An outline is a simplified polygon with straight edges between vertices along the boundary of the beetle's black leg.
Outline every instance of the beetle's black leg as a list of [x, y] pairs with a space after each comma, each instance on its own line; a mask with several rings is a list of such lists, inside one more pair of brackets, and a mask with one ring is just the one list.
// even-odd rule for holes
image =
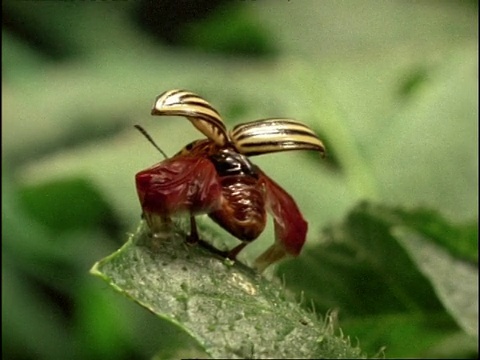
[[196, 223], [195, 218], [193, 215], [190, 215], [190, 233], [191, 234], [187, 235], [187, 239], [186, 239], [189, 244], [195, 244], [199, 242], [199, 237]]
[[236, 257], [238, 254], [248, 243], [242, 243], [238, 245], [229, 251], [224, 251], [217, 249], [208, 243], [203, 240], [201, 240], [199, 236], [195, 218], [193, 215], [190, 215], [190, 233], [186, 239], [187, 243], [193, 245], [199, 243], [204, 247], [216, 254], [229, 259], [236, 260]]
[[236, 257], [241, 250], [249, 243], [245, 242], [242, 242], [242, 243], [238, 245], [229, 251], [226, 255], [227, 258], [234, 260], [236, 260]]

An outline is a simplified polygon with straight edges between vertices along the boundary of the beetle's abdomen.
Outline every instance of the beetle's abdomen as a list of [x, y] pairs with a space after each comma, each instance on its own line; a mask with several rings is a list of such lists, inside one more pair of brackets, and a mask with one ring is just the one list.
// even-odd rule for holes
[[265, 227], [266, 222], [265, 199], [265, 193], [263, 187], [258, 185], [258, 179], [251, 176], [240, 175], [236, 176], [226, 176], [222, 178], [222, 195], [221, 208], [209, 214], [212, 219], [236, 237], [244, 241], [251, 241], [257, 238], [261, 234]]

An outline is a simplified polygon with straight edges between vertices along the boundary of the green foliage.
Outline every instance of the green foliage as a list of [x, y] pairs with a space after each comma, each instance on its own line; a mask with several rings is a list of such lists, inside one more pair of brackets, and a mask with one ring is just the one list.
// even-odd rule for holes
[[[445, 221], [433, 211], [396, 209], [364, 203], [353, 209], [343, 223], [327, 228], [323, 233], [321, 243], [305, 255], [304, 262], [291, 261], [282, 265], [279, 271], [291, 287], [304, 292], [307, 299], [312, 299], [319, 311], [335, 308], [340, 312], [341, 323], [346, 333], [356, 333], [367, 341], [361, 345], [364, 351], [375, 351], [380, 346], [385, 346], [388, 356], [401, 357], [406, 346], [418, 356], [434, 357], [441, 344], [465, 331], [459, 346], [451, 346], [443, 357], [457, 356], [463, 357], [473, 353], [475, 348], [475, 339], [478, 335], [476, 324], [478, 315], [475, 305], [478, 294], [478, 268], [465, 260], [454, 256], [437, 243], [443, 244], [453, 239], [452, 235], [459, 233], [463, 226], [446, 225]], [[464, 240], [472, 246], [476, 243], [478, 234], [474, 233]], [[435, 233], [435, 237], [431, 237], [432, 229], [443, 228], [449, 231]], [[428, 217], [415, 217], [416, 221], [411, 223], [412, 216], [426, 213]], [[311, 273], [309, 277], [303, 276], [306, 272]], [[382, 323], [382, 332], [377, 328]]]
[[431, 210], [421, 209], [408, 212], [403, 210], [399, 210], [393, 214], [399, 219], [399, 223], [403, 225], [408, 226], [415, 229], [427, 237], [446, 248], [454, 255], [460, 258], [474, 262], [478, 265], [478, 244], [477, 242], [478, 230], [476, 222], [471, 222], [467, 224], [457, 225], [452, 225], [438, 214]]
[[[242, 55], [259, 56], [272, 55], [276, 53], [266, 29], [262, 28], [258, 22], [251, 20], [251, 15], [245, 12], [243, 7], [236, 3], [230, 3], [217, 11], [205, 20], [189, 24], [183, 32], [184, 43], [192, 47], [207, 51], [222, 53], [229, 55], [237, 54]], [[225, 18], [228, 18], [228, 26], [225, 26]]]
[[323, 321], [318, 320], [315, 314], [305, 311], [289, 299], [281, 285], [270, 283], [250, 269], [223, 259], [217, 259], [210, 253], [198, 247], [187, 248], [184, 241], [186, 234], [181, 232], [172, 233], [165, 239], [153, 240], [148, 237], [148, 231], [142, 225], [120, 250], [96, 264], [91, 272], [105, 280], [113, 287], [157, 315], [175, 324], [195, 338], [205, 351], [214, 358], [357, 358], [361, 355], [360, 350], [351, 346], [350, 341], [342, 336], [335, 335], [330, 317]]
[[62, 179], [46, 183], [23, 188], [20, 193], [21, 199], [21, 206], [25, 208], [29, 213], [28, 215], [37, 221], [42, 223], [53, 230], [58, 232], [92, 228], [109, 225], [114, 228], [119, 225], [113, 224], [109, 224], [114, 220], [114, 215], [108, 205], [101, 196], [91, 184], [83, 179], [73, 178], [75, 179]]
[[[478, 241], [478, 6], [476, 2], [394, 2], [276, 1], [231, 1], [201, 21], [178, 25], [185, 45], [173, 48], [154, 40], [143, 24], [134, 21], [137, 2], [54, 2], [8, 1], [2, 3], [2, 121], [2, 301], [3, 359], [26, 359], [106, 359], [203, 357], [209, 345], [202, 344], [201, 332], [193, 336], [187, 322], [171, 322], [172, 312], [164, 310], [160, 319], [88, 274], [92, 264], [117, 250], [139, 221], [140, 210], [133, 179], [135, 173], [161, 160], [161, 156], [131, 126], [141, 123], [168, 154], [175, 154], [180, 147], [200, 136], [185, 119], [152, 119], [149, 115], [154, 96], [170, 88], [186, 88], [201, 94], [217, 107], [229, 127], [241, 122], [268, 117], [292, 117], [311, 125], [327, 143], [327, 162], [312, 154], [288, 153], [255, 158], [255, 162], [295, 198], [309, 224], [308, 241], [301, 256], [270, 270], [285, 279], [285, 286], [309, 306], [312, 299], [318, 314], [338, 314], [338, 328], [366, 354], [373, 355], [385, 347], [385, 357], [478, 357]], [[272, 225], [239, 255], [246, 265], [274, 241]], [[205, 221], [203, 236], [224, 248], [239, 243], [220, 228]], [[212, 261], [228, 274], [237, 271], [198, 249], [185, 249], [180, 238], [176, 244], [195, 258]], [[293, 302], [294, 310], [277, 320], [304, 313]], [[136, 248], [128, 244], [117, 258]], [[240, 354], [248, 354], [249, 347], [240, 347]]]

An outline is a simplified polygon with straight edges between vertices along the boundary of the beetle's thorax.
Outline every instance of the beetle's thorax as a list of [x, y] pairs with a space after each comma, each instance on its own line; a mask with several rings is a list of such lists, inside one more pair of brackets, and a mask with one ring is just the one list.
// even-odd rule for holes
[[228, 147], [221, 147], [216, 144], [211, 140], [207, 139], [200, 139], [202, 140], [197, 140], [190, 143], [180, 150], [175, 156], [183, 156], [204, 157], [208, 157], [219, 152], [219, 151]]
[[205, 139], [201, 140], [197, 140], [189, 144], [176, 154], [175, 156], [182, 156], [203, 157], [209, 159], [215, 167], [219, 176], [221, 177], [233, 175], [244, 175], [258, 178], [256, 168], [245, 155], [238, 153], [233, 146], [226, 145], [224, 146], [219, 146], [209, 139]]

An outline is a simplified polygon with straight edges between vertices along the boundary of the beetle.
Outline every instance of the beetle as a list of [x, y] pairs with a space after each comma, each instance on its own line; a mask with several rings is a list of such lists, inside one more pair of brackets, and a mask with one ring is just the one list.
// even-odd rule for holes
[[263, 119], [238, 125], [228, 132], [218, 111], [204, 99], [189, 91], [176, 89], [164, 92], [155, 99], [151, 114], [162, 116], [184, 116], [206, 137], [190, 143], [173, 156], [136, 174], [136, 188], [145, 219], [153, 235], [160, 233], [171, 223], [172, 215], [187, 214], [190, 218], [191, 228], [190, 239], [199, 240], [195, 220], [196, 215], [207, 214], [212, 220], [242, 242], [226, 255], [233, 260], [248, 243], [258, 238], [266, 226], [267, 212], [273, 216], [275, 237], [274, 243], [254, 261], [254, 268], [262, 272], [265, 268], [288, 255], [298, 256], [305, 242], [308, 225], [292, 197], [258, 167], [249, 160], [249, 156], [292, 150], [317, 150], [324, 156], [326, 148], [311, 128], [295, 120], [280, 118]]

